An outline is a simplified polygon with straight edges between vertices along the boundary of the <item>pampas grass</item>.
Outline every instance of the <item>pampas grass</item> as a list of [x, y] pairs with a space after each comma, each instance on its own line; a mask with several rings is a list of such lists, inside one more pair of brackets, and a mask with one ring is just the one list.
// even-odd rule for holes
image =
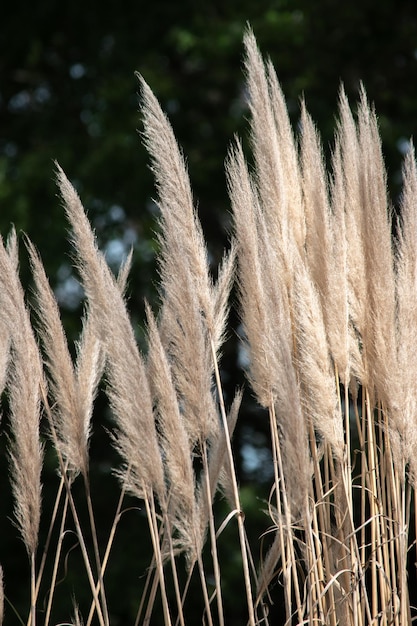
[[[401, 216], [394, 230], [376, 116], [362, 88], [356, 117], [341, 88], [338, 120], [330, 165], [326, 165], [318, 133], [303, 101], [298, 138], [294, 135], [274, 67], [263, 59], [249, 30], [244, 43], [254, 167], [250, 170], [239, 138], [234, 141], [227, 156], [226, 170], [233, 220], [231, 245], [213, 279], [185, 161], [168, 120], [146, 82], [140, 77], [143, 140], [150, 154], [159, 204], [159, 312], [146, 305], [147, 346], [143, 354], [138, 347], [125, 298], [131, 255], [116, 278], [107, 265], [76, 190], [58, 164], [55, 175], [70, 227], [73, 256], [86, 296], [81, 333], [73, 359], [60, 318], [60, 312], [37, 249], [25, 238], [34, 281], [33, 322], [19, 278], [17, 238], [13, 230], [6, 246], [0, 241], [0, 384], [8, 399], [10, 476], [15, 500], [14, 519], [30, 559], [30, 605], [21, 623], [49, 625], [55, 608], [59, 569], [67, 566], [64, 541], [74, 527], [90, 593], [90, 605], [71, 602], [74, 617], [59, 616], [76, 624], [110, 626], [114, 608], [106, 590], [127, 493], [146, 516], [152, 556], [141, 587], [132, 624], [226, 624], [230, 590], [226, 583], [227, 564], [221, 549], [223, 533], [236, 534], [245, 624], [275, 624], [274, 605], [281, 606], [281, 624], [405, 625], [417, 617], [410, 600], [409, 582], [413, 532], [410, 528], [414, 505], [417, 469], [416, 282], [417, 169], [413, 147], [405, 159]], [[231, 442], [243, 398], [239, 389], [230, 408], [224, 400], [220, 364], [234, 279], [249, 361], [246, 374], [251, 391], [268, 414], [273, 477], [264, 521], [265, 543], [248, 533]], [[119, 480], [120, 495], [107, 537], [98, 534], [90, 468], [91, 422], [98, 386], [102, 385], [113, 419], [109, 440], [120, 460], [112, 470]], [[50, 520], [42, 519], [41, 482], [45, 434], [53, 451], [60, 480]], [[0, 570], [0, 624], [7, 595], [7, 571]], [[201, 614], [190, 614], [191, 591], [201, 598]], [[216, 506], [217, 493], [225, 496], [223, 510]], [[41, 522], [49, 530], [39, 546]], [[38, 601], [41, 593], [48, 598], [42, 611]], [[83, 503], [77, 485], [81, 479], [84, 486]]]

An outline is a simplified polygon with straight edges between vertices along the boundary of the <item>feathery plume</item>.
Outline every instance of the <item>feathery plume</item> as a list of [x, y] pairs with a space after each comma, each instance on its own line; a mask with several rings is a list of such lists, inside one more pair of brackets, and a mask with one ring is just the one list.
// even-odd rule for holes
[[392, 425], [397, 428], [396, 434], [391, 427], [391, 435], [396, 442], [394, 450], [397, 454], [396, 463], [407, 461], [411, 464], [409, 470], [411, 481], [416, 485], [417, 473], [416, 453], [417, 449], [417, 428], [415, 419], [417, 407], [417, 380], [415, 362], [417, 347], [415, 328], [417, 324], [417, 248], [415, 239], [417, 231], [417, 208], [416, 204], [417, 190], [417, 166], [415, 158], [414, 147], [411, 143], [410, 150], [405, 159], [403, 169], [403, 189], [401, 201], [401, 217], [398, 231], [396, 273], [397, 317], [397, 360], [398, 368], [396, 372], [398, 383], [399, 396], [396, 400]]
[[288, 216], [286, 210], [284, 175], [278, 143], [276, 125], [277, 121], [274, 116], [269, 95], [268, 82], [263, 61], [259, 51], [252, 31], [248, 30], [244, 36], [245, 56], [245, 66], [246, 80], [249, 98], [248, 102], [251, 115], [251, 135], [252, 149], [256, 166], [256, 181], [262, 206], [270, 229], [275, 240], [286, 240], [288, 236]]
[[329, 296], [323, 304], [326, 317], [326, 328], [330, 352], [343, 385], [349, 386], [351, 363], [351, 353], [355, 344], [351, 337], [349, 315], [348, 262], [348, 254], [346, 232], [346, 188], [343, 171], [340, 141], [340, 137], [336, 135], [336, 141], [332, 159], [333, 169], [333, 179], [331, 183], [331, 227], [330, 232], [331, 236], [329, 253], [330, 259], [328, 266], [328, 292]]
[[310, 273], [321, 299], [324, 316], [326, 302], [329, 297], [329, 266], [331, 255], [331, 231], [330, 210], [327, 192], [327, 183], [322, 151], [320, 140], [316, 129], [303, 100], [301, 108], [301, 153], [300, 158], [301, 162], [302, 184], [306, 222], [306, 235], [305, 250]]
[[[191, 187], [185, 164], [171, 127], [157, 100], [143, 79], [139, 77], [141, 85], [145, 145], [152, 158], [152, 166], [158, 191], [158, 202], [161, 212], [159, 241], [160, 245], [159, 270], [161, 279], [160, 290], [163, 305], [160, 326], [161, 337], [170, 362], [174, 383], [182, 405], [191, 445], [199, 444], [201, 450], [202, 443], [214, 435], [220, 425], [211, 391], [213, 366], [210, 339], [214, 340], [217, 351], [219, 349], [224, 327], [226, 311], [224, 293], [219, 300], [210, 275], [206, 249], [202, 230], [193, 206]], [[224, 265], [227, 272], [222, 290], [230, 284], [231, 263]]]
[[339, 103], [339, 115], [338, 140], [340, 144], [341, 164], [343, 175], [345, 210], [346, 243], [348, 251], [347, 260], [347, 279], [350, 338], [351, 336], [350, 351], [352, 373], [367, 387], [369, 377], [363, 361], [362, 345], [367, 332], [367, 296], [363, 225], [363, 210], [361, 201], [360, 182], [360, 171], [361, 167], [359, 146], [357, 130], [345, 92], [342, 87], [340, 92]]
[[304, 248], [306, 240], [306, 220], [297, 146], [292, 129], [284, 96], [271, 60], [267, 59], [266, 68], [270, 102], [274, 118], [280, 155], [285, 187], [286, 207], [285, 209], [288, 215], [288, 226], [300, 253]]
[[104, 364], [100, 358], [100, 348], [98, 340], [93, 332], [88, 318], [84, 318], [82, 339], [77, 345], [77, 369], [75, 373], [62, 324], [58, 306], [40, 258], [32, 243], [27, 239], [26, 243], [30, 258], [35, 287], [35, 294], [37, 302], [37, 314], [41, 339], [45, 350], [46, 364], [49, 374], [49, 388], [54, 400], [53, 413], [58, 445], [63, 458], [68, 464], [69, 470], [76, 474], [80, 471], [86, 479], [88, 472], [88, 454], [92, 408], [97, 388], [103, 369]]
[[[248, 30], [244, 36], [245, 56], [245, 68], [251, 116], [251, 129], [252, 149], [255, 161], [255, 175], [260, 201], [272, 240], [280, 243], [287, 250], [289, 241], [294, 239], [301, 252], [305, 242], [305, 219], [296, 148], [285, 102], [272, 64], [269, 60], [265, 67], [252, 31]], [[290, 284], [291, 278], [289, 274], [286, 280]], [[290, 272], [291, 260], [289, 260], [288, 272]]]
[[148, 326], [148, 344], [147, 371], [150, 388], [156, 413], [167, 477], [167, 485], [169, 513], [180, 536], [180, 547], [195, 550], [195, 519], [194, 474], [192, 464], [192, 451], [189, 446], [189, 441], [173, 383], [168, 358], [164, 350], [159, 334], [156, 321], [148, 304], [146, 304], [146, 311]]
[[199, 302], [199, 306], [205, 318], [207, 327], [212, 331], [214, 319], [211, 291], [212, 287], [210, 277], [207, 253], [201, 226], [194, 210], [191, 187], [183, 156], [179, 148], [171, 126], [152, 91], [141, 76], [137, 74], [141, 85], [141, 108], [144, 125], [143, 137], [145, 146], [152, 158], [151, 169], [154, 175], [158, 194], [158, 205], [161, 211], [161, 236], [159, 240], [162, 248], [160, 262], [162, 283], [161, 288], [165, 287], [164, 281], [167, 277], [163, 267], [172, 253], [179, 265], [179, 276], [184, 266], [189, 267]]
[[367, 300], [367, 331], [363, 338], [364, 352], [372, 379], [371, 384], [378, 397], [386, 406], [390, 405], [390, 395], [393, 391], [392, 371], [396, 368], [395, 331], [395, 289], [394, 266], [391, 226], [391, 216], [387, 201], [386, 174], [382, 154], [376, 115], [369, 107], [364, 90], [362, 88], [358, 117], [358, 139], [360, 163], [360, 197], [363, 214], [363, 246], [366, 272]]
[[269, 408], [275, 407], [277, 422], [282, 441], [283, 456], [286, 470], [287, 487], [296, 511], [303, 507], [304, 499], [307, 493], [310, 473], [306, 425], [302, 415], [299, 390], [293, 360], [293, 342], [288, 295], [281, 267], [272, 237], [267, 228], [245, 163], [241, 147], [238, 143], [230, 154], [226, 167], [238, 249], [238, 280], [241, 312], [250, 354], [250, 367], [249, 376], [252, 387], [260, 403]]
[[235, 274], [236, 250], [236, 243], [232, 241], [230, 250], [224, 257], [218, 271], [218, 275], [216, 283], [214, 284], [212, 293], [213, 299], [214, 320], [212, 334], [214, 349], [218, 361], [221, 354], [221, 347], [226, 337], [226, 325], [228, 317], [230, 305], [230, 293]]
[[161, 309], [160, 320], [160, 330], [161, 338], [169, 360], [174, 384], [181, 405], [191, 448], [196, 446], [201, 451], [204, 442], [215, 434], [219, 427], [217, 412], [212, 391], [212, 358], [204, 320], [200, 314], [199, 304], [190, 273], [184, 267], [181, 283], [174, 274], [172, 287], [166, 295]]
[[262, 280], [262, 269], [260, 258], [258, 231], [258, 221], [260, 217], [260, 209], [257, 196], [247, 169], [241, 144], [237, 141], [234, 147], [230, 150], [226, 166], [230, 196], [234, 220], [238, 254], [238, 281], [241, 311], [250, 357], [250, 370], [249, 374], [251, 383], [259, 402], [264, 406], [268, 406], [270, 399], [270, 393], [274, 394], [274, 382], [270, 364], [274, 362], [274, 356], [269, 339], [271, 334], [270, 321], [267, 316], [267, 298]]
[[296, 354], [297, 369], [299, 374], [301, 387], [303, 408], [307, 419], [311, 419], [315, 429], [331, 446], [335, 457], [342, 461], [344, 448], [344, 431], [338, 404], [334, 372], [330, 358], [324, 320], [319, 296], [307, 269], [301, 258], [295, 252], [294, 256], [297, 260], [294, 277], [294, 316], [295, 334], [297, 343]]
[[25, 304], [24, 295], [16, 270], [16, 253], [9, 254], [0, 240], [0, 323], [10, 333], [12, 356], [9, 377], [7, 385], [9, 397], [11, 429], [10, 450], [12, 485], [15, 498], [15, 512], [16, 522], [29, 555], [33, 559], [36, 552], [41, 510], [41, 473], [43, 454], [39, 436], [40, 404], [40, 387], [43, 381], [42, 366], [28, 311]]
[[114, 438], [114, 442], [124, 460], [125, 466], [122, 474], [130, 491], [138, 497], [150, 496], [151, 491], [155, 491], [162, 500], [165, 496], [163, 472], [153, 414], [151, 396], [147, 380], [143, 359], [139, 352], [123, 298], [118, 285], [97, 247], [94, 236], [79, 197], [61, 169], [57, 165], [57, 178], [64, 203], [66, 213], [72, 227], [72, 236], [77, 258], [77, 265], [81, 275], [89, 303], [89, 311], [99, 338], [105, 349], [109, 387], [107, 391], [116, 420], [117, 429]]

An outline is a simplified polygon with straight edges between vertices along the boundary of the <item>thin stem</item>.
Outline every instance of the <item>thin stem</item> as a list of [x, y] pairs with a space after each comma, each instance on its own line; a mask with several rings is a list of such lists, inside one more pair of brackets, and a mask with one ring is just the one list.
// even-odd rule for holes
[[96, 527], [91, 497], [90, 485], [88, 476], [84, 475], [84, 482], [90, 525], [97, 571], [99, 589], [102, 601], [103, 613], [106, 625], [109, 626], [109, 620], [103, 576], [103, 571], [99, 552]]
[[287, 530], [286, 539], [287, 548], [290, 556], [290, 567], [292, 575], [295, 596], [299, 621], [303, 623], [303, 611], [297, 573], [297, 564], [294, 551], [291, 518], [291, 513], [286, 491], [281, 453], [279, 438], [276, 426], [276, 421], [275, 408], [271, 397], [271, 404], [270, 408], [272, 420], [274, 426], [273, 430], [276, 441], [276, 451], [278, 467], [278, 471], [280, 478], [280, 490], [282, 495], [284, 512]]
[[162, 559], [158, 535], [159, 535], [154, 502], [153, 496], [146, 496], [146, 490], [144, 490], [145, 494], [145, 497], [144, 501], [148, 517], [152, 543], [154, 552], [156, 559], [157, 570], [159, 575], [159, 581], [161, 592], [165, 626], [171, 626], [171, 622], [166, 591]]
[[224, 403], [223, 393], [214, 343], [210, 335], [210, 340], [216, 384], [218, 392], [219, 401], [227, 452], [230, 464], [232, 485], [235, 507], [238, 512], [237, 516], [241, 553], [242, 555], [243, 569], [250, 626], [255, 626], [255, 619], [251, 585], [248, 558], [247, 554], [244, 527], [243, 514], [241, 508], [234, 463], [226, 414]]
[[312, 523], [308, 501], [306, 501], [305, 514], [305, 526], [307, 553], [311, 555], [311, 567], [309, 567], [309, 577], [311, 581], [311, 590], [315, 597], [313, 603], [312, 601], [311, 606], [318, 605], [318, 618], [320, 623], [325, 623], [325, 614], [323, 606], [322, 590], [323, 586], [321, 582], [323, 579], [322, 559], [316, 549], [316, 545], [312, 530]]
[[[197, 556], [198, 569], [200, 576], [201, 586], [203, 594], [204, 601], [208, 624], [209, 626], [213, 626], [213, 622], [211, 613], [210, 602], [207, 589], [205, 571], [204, 573], [204, 568], [200, 552]], [[202, 621], [205, 623], [205, 620]]]
[[[275, 415], [271, 399], [271, 405], [269, 409], [270, 427], [272, 446], [273, 463], [275, 482], [275, 488], [278, 518], [276, 522], [280, 540], [281, 557], [284, 593], [285, 606], [287, 619], [290, 619], [291, 613], [291, 582], [287, 570], [287, 561], [285, 557], [285, 545], [282, 520], [281, 490], [284, 485], [283, 476], [279, 475], [280, 467], [278, 461], [278, 454], [279, 440], [276, 428]], [[269, 583], [266, 580], [266, 585]]]
[[220, 626], [224, 626], [224, 622], [223, 607], [221, 585], [220, 568], [218, 558], [216, 539], [216, 535], [213, 512], [212, 505], [212, 496], [211, 491], [209, 471], [206, 442], [204, 440], [202, 448], [203, 457], [203, 471], [207, 497], [207, 501], [209, 524], [209, 528], [211, 544], [211, 550], [214, 573], [216, 593], [216, 597], [219, 621]]
[[56, 585], [56, 581], [59, 563], [65, 531], [65, 526], [68, 507], [68, 496], [67, 494], [64, 503], [63, 511], [61, 521], [59, 534], [59, 538], [55, 555], [54, 562], [50, 591], [49, 595], [44, 624], [44, 626], [48, 626], [51, 612], [54, 593]]
[[35, 555], [33, 551], [30, 556], [31, 576], [31, 614], [32, 618], [31, 622], [31, 626], [36, 626], [36, 580], [35, 559]]
[[[183, 609], [180, 590], [177, 570], [175, 557], [172, 540], [170, 524], [169, 523], [169, 519], [166, 519], [166, 524], [169, 547], [171, 567], [173, 577], [175, 594], [177, 603], [178, 613], [178, 619], [180, 622], [181, 626], [185, 626], [185, 622], [183, 613]], [[168, 518], [168, 515], [165, 516]]]

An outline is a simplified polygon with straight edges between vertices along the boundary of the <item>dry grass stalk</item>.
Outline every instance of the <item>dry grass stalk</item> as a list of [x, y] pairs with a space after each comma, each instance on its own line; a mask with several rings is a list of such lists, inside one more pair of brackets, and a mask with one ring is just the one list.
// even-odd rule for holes
[[179, 532], [178, 547], [194, 555], [201, 552], [202, 546], [196, 542], [195, 527], [195, 479], [192, 464], [192, 451], [189, 446], [189, 441], [173, 383], [167, 356], [163, 348], [156, 322], [148, 305], [147, 312], [149, 347], [147, 362], [147, 374], [155, 408], [162, 449], [165, 460], [165, 468], [167, 479], [168, 503], [171, 526]]
[[142, 106], [144, 121], [144, 142], [152, 158], [152, 170], [155, 175], [158, 192], [158, 202], [161, 212], [159, 241], [161, 249], [159, 260], [161, 283], [160, 288], [163, 305], [161, 319], [161, 336], [171, 363], [174, 383], [184, 408], [185, 421], [192, 447], [197, 444], [201, 447], [206, 440], [213, 436], [218, 428], [218, 419], [211, 392], [213, 368], [209, 336], [215, 337], [218, 349], [223, 331], [226, 309], [216, 311], [216, 299], [209, 269], [205, 244], [200, 224], [194, 210], [191, 189], [185, 164], [171, 127], [158, 102], [145, 82], [141, 78]]
[[205, 243], [200, 224], [194, 210], [190, 183], [184, 160], [169, 122], [152, 92], [144, 80], [138, 75], [141, 84], [142, 110], [144, 125], [143, 137], [145, 145], [152, 158], [152, 167], [158, 192], [158, 202], [162, 217], [161, 222], [162, 235], [160, 241], [162, 249], [160, 258], [162, 283], [160, 288], [164, 289], [168, 275], [164, 270], [164, 264], [172, 261], [171, 255], [176, 251], [175, 260], [179, 264], [177, 272], [181, 275], [185, 267], [191, 274], [199, 302], [199, 307], [203, 314], [208, 328], [212, 331], [215, 317], [213, 308], [212, 287]]
[[[162, 338], [167, 340], [166, 349], [171, 365], [174, 383], [182, 404], [192, 446], [196, 445], [202, 460], [202, 491], [208, 500], [201, 510], [207, 510], [216, 585], [216, 597], [220, 625], [223, 619], [220, 578], [212, 504], [214, 496], [211, 489], [209, 462], [209, 443], [219, 435], [218, 413], [212, 388], [212, 373], [214, 378], [219, 400], [219, 410], [223, 428], [220, 436], [225, 438], [237, 515], [250, 623], [254, 625], [250, 578], [243, 524], [223, 396], [218, 368], [219, 352], [223, 336], [227, 310], [226, 296], [231, 284], [233, 251], [220, 268], [218, 284], [214, 286], [210, 275], [205, 244], [200, 224], [194, 211], [190, 186], [184, 162], [170, 125], [149, 88], [142, 79], [142, 93], [145, 143], [152, 158], [152, 168], [155, 173], [162, 216], [160, 237], [161, 249], [160, 259], [161, 293], [163, 303], [162, 324]], [[201, 577], [202, 569], [199, 557], [198, 562]], [[207, 612], [210, 620], [210, 612], [206, 601]]]
[[302, 394], [304, 415], [307, 422], [311, 420], [315, 429], [332, 448], [333, 453], [338, 460], [342, 461], [344, 453], [344, 433], [342, 417], [338, 403], [334, 372], [330, 358], [327, 336], [320, 299], [307, 268], [299, 257], [295, 272], [294, 295], [294, 308], [295, 328], [297, 344], [296, 351], [297, 366]]
[[33, 245], [27, 240], [28, 249], [36, 288], [37, 310], [40, 334], [46, 355], [46, 363], [50, 376], [49, 388], [54, 401], [54, 409], [55, 425], [62, 456], [70, 471], [76, 474], [80, 471], [86, 479], [88, 472], [88, 453], [92, 408], [97, 388], [103, 369], [99, 342], [87, 317], [84, 320], [82, 337], [77, 346], [77, 364], [75, 369], [73, 366], [55, 297], [51, 289], [42, 263]]
[[[326, 316], [326, 327], [330, 352], [341, 381], [345, 387], [349, 386], [352, 361], [352, 356], [357, 343], [352, 336], [352, 325], [349, 318], [348, 258], [346, 230], [346, 188], [343, 171], [340, 139], [337, 135], [333, 156], [333, 179], [331, 185], [331, 237], [329, 253], [328, 292], [332, 296], [327, 299], [325, 306]], [[355, 361], [360, 361], [360, 357], [356, 357]]]
[[253, 34], [249, 29], [244, 37], [245, 53], [245, 67], [251, 117], [251, 129], [252, 149], [256, 166], [256, 184], [272, 241], [281, 241], [285, 249], [289, 238], [294, 238], [300, 249], [304, 246], [305, 230], [305, 219], [302, 209], [302, 202], [295, 146], [284, 99], [271, 63], [266, 70]]
[[[293, 259], [294, 236], [288, 226], [287, 208], [283, 202], [267, 200], [282, 181], [273, 183], [273, 192], [268, 186], [273, 178], [268, 182], [268, 170], [277, 166], [277, 155], [275, 137], [269, 133], [259, 133], [253, 141], [259, 140], [256, 158], [257, 171], [256, 184], [250, 179], [239, 144], [231, 153], [227, 165], [230, 194], [235, 223], [235, 232], [238, 245], [240, 301], [242, 317], [251, 355], [250, 379], [259, 401], [269, 409], [273, 449], [278, 517], [275, 523], [280, 537], [280, 549], [275, 555], [281, 554], [282, 559], [287, 615], [291, 613], [292, 591], [295, 595], [295, 605], [300, 620], [303, 614], [293, 541], [292, 523], [298, 515], [304, 516], [306, 509], [310, 469], [306, 424], [303, 418], [296, 370], [293, 359], [294, 347], [290, 302], [292, 297], [294, 264]], [[249, 37], [246, 64], [249, 80], [249, 91], [255, 118], [253, 128], [262, 128], [263, 114], [268, 121], [270, 104], [265, 82], [264, 67]], [[269, 575], [261, 572], [260, 579], [264, 580]], [[262, 114], [255, 108], [258, 101]], [[269, 557], [268, 571], [272, 571]], [[284, 530], [280, 520], [285, 520]]]
[[350, 353], [352, 361], [352, 372], [366, 386], [368, 375], [364, 368], [362, 350], [357, 349], [358, 344], [362, 345], [366, 331], [366, 321], [367, 299], [366, 289], [364, 245], [362, 211], [360, 188], [360, 161], [359, 146], [356, 127], [350, 107], [343, 89], [340, 91], [338, 141], [340, 147], [341, 161], [339, 173], [339, 180], [342, 176], [343, 194], [343, 202], [344, 208], [340, 207], [344, 211], [346, 231], [347, 261], [348, 311], [352, 339]]
[[39, 435], [40, 405], [40, 386], [42, 379], [42, 367], [38, 349], [31, 325], [29, 314], [25, 304], [23, 291], [16, 273], [16, 267], [9, 255], [2, 242], [0, 242], [1, 306], [1, 322], [10, 332], [12, 355], [12, 368], [9, 374], [8, 386], [11, 426], [10, 451], [12, 466], [13, 489], [16, 501], [15, 515], [17, 523], [29, 555], [34, 555], [36, 551], [41, 508], [41, 484], [40, 479], [43, 455]]
[[[73, 227], [73, 236], [79, 263], [79, 267], [88, 299], [90, 312], [97, 335], [101, 340], [105, 353], [109, 400], [116, 418], [117, 427], [113, 440], [125, 463], [120, 472], [122, 480], [133, 494], [145, 500], [153, 545], [158, 555], [156, 520], [152, 513], [153, 493], [157, 493], [161, 502], [165, 499], [165, 492], [162, 467], [153, 415], [152, 403], [146, 376], [144, 362], [138, 350], [121, 291], [103, 258], [97, 249], [95, 239], [78, 196], [62, 171], [58, 167], [58, 181], [68, 217]], [[93, 530], [94, 520], [88, 482], [86, 482], [88, 507]], [[96, 540], [94, 544], [97, 572], [101, 575], [101, 561]], [[165, 596], [163, 592], [164, 612], [169, 622], [169, 613]], [[158, 566], [161, 577], [161, 589], [163, 590], [162, 562], [159, 557]], [[101, 585], [104, 613], [106, 609], [103, 584]], [[148, 441], [146, 448], [141, 444], [144, 440]]]
[[[266, 407], [276, 406], [283, 451], [288, 470], [288, 492], [295, 508], [294, 514], [303, 509], [302, 501], [308, 491], [309, 469], [306, 427], [302, 416], [299, 390], [292, 358], [293, 342], [288, 300], [284, 281], [273, 271], [280, 265], [275, 262], [274, 248], [271, 244], [259, 205], [245, 165], [242, 151], [239, 145], [229, 158], [227, 168], [231, 201], [235, 221], [236, 237], [238, 245], [240, 298], [242, 317], [251, 357], [250, 377], [251, 383], [260, 403]], [[297, 483], [291, 482], [297, 476]]]
[[[95, 240], [81, 203], [75, 191], [62, 171], [58, 168], [58, 181], [64, 202], [67, 215], [73, 229], [74, 244], [78, 259], [78, 266], [82, 277], [89, 303], [90, 313], [94, 321], [95, 327], [105, 349], [109, 387], [108, 392], [112, 407], [117, 420], [117, 432], [115, 436], [115, 443], [126, 464], [125, 476], [130, 490], [139, 497], [149, 496], [154, 490], [163, 501], [165, 493], [162, 466], [153, 416], [152, 403], [143, 359], [139, 352], [120, 289], [106, 264], [102, 255], [98, 252]], [[144, 440], [148, 441], [146, 448], [141, 444]]]
[[303, 101], [301, 107], [301, 126], [300, 149], [301, 176], [306, 224], [305, 252], [307, 257], [307, 262], [311, 276], [321, 299], [321, 304], [325, 317], [326, 313], [325, 303], [330, 296], [329, 291], [329, 267], [331, 263], [331, 244], [332, 232], [327, 180], [320, 140], [316, 129]]
[[38, 348], [31, 325], [30, 317], [25, 304], [24, 295], [17, 272], [17, 254], [15, 242], [7, 251], [0, 240], [1, 325], [6, 328], [10, 336], [12, 356], [7, 385], [10, 412], [11, 434], [9, 438], [12, 486], [15, 500], [15, 511], [16, 524], [22, 536], [29, 557], [31, 569], [31, 624], [35, 626], [36, 582], [35, 565], [41, 510], [41, 474], [43, 455], [39, 432], [40, 410], [40, 388], [43, 381], [42, 367]]
[[217, 432], [219, 426], [217, 413], [212, 393], [212, 363], [208, 336], [204, 320], [200, 313], [199, 302], [190, 273], [184, 270], [179, 281], [179, 275], [171, 274], [173, 282], [166, 289], [160, 317], [160, 325], [161, 337], [169, 359], [175, 388], [181, 403], [191, 448], [195, 448], [197, 453], [202, 447], [203, 443]]
[[362, 234], [365, 263], [367, 294], [367, 333], [364, 339], [364, 353], [372, 378], [372, 386], [375, 390], [378, 398], [388, 406], [390, 401], [387, 397], [387, 390], [392, 388], [391, 368], [395, 362], [395, 286], [393, 252], [391, 229], [391, 218], [388, 205], [386, 186], [386, 175], [382, 157], [381, 148], [375, 113], [370, 110], [364, 92], [362, 92], [358, 116], [358, 133], [360, 172], [360, 186], [363, 226]]
[[285, 184], [286, 210], [288, 217], [288, 225], [300, 253], [304, 248], [306, 241], [306, 216], [304, 212], [303, 197], [299, 160], [296, 142], [292, 129], [284, 96], [278, 81], [276, 73], [271, 61], [268, 59], [266, 63], [266, 71], [269, 89], [270, 103], [273, 113]]
[[417, 468], [416, 464], [417, 432], [415, 418], [417, 407], [417, 379], [414, 363], [417, 348], [415, 330], [417, 322], [417, 299], [415, 287], [417, 283], [417, 249], [414, 235], [417, 230], [417, 214], [415, 198], [417, 197], [417, 168], [413, 144], [405, 160], [403, 175], [403, 191], [401, 205], [401, 220], [399, 227], [397, 254], [397, 274], [396, 278], [398, 323], [397, 328], [397, 349], [398, 377], [401, 388], [398, 409], [404, 414], [399, 422], [404, 424], [405, 432], [397, 433], [401, 439], [398, 443], [403, 459], [410, 464], [409, 476], [414, 487], [416, 487]]

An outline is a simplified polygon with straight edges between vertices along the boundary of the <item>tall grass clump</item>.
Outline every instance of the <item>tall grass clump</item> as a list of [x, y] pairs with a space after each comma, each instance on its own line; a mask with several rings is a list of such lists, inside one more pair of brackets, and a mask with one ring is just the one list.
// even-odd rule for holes
[[[14, 518], [29, 557], [30, 601], [20, 623], [49, 625], [55, 618], [65, 623], [110, 626], [115, 609], [108, 592], [113, 550], [129, 500], [143, 511], [151, 560], [141, 576], [132, 624], [232, 624], [225, 559], [220, 548], [223, 532], [235, 533], [244, 624], [406, 625], [416, 617], [409, 580], [415, 557], [413, 521], [417, 470], [417, 168], [413, 147], [405, 159], [399, 223], [393, 223], [376, 115], [362, 87], [356, 116], [340, 89], [339, 115], [329, 168], [324, 159], [320, 137], [303, 101], [297, 137], [291, 127], [282, 91], [271, 63], [263, 61], [251, 31], [245, 35], [245, 59], [253, 166], [249, 167], [239, 138], [231, 146], [225, 166], [233, 220], [231, 244], [213, 278], [204, 237], [195, 207], [185, 161], [169, 122], [145, 80], [140, 76], [143, 140], [151, 158], [160, 212], [158, 228], [159, 312], [145, 302], [147, 350], [139, 350], [125, 298], [131, 256], [115, 277], [108, 267], [76, 191], [58, 164], [56, 178], [70, 230], [74, 261], [85, 292], [85, 308], [74, 358], [39, 253], [27, 237], [25, 243], [33, 275], [32, 313], [28, 307], [18, 274], [17, 238], [14, 232], [0, 248], [0, 382], [7, 405], [9, 468], [15, 503]], [[268, 415], [273, 476], [265, 518], [264, 537], [249, 536], [231, 441], [243, 396], [240, 389], [229, 407], [224, 400], [220, 364], [234, 280], [249, 362], [246, 374], [253, 394]], [[100, 385], [104, 390], [113, 417], [109, 438], [120, 462], [113, 468], [121, 492], [107, 538], [98, 532], [90, 467], [93, 410]], [[75, 536], [89, 602], [80, 605], [73, 599], [73, 616], [61, 615], [56, 600], [60, 572], [68, 570], [67, 535]], [[45, 452], [52, 449], [59, 480], [50, 519], [43, 519], [41, 478]], [[0, 623], [12, 610], [8, 596], [8, 572], [0, 570]], [[197, 595], [201, 599], [198, 617], [190, 611]], [[216, 506], [217, 493], [223, 494], [227, 509]], [[39, 541], [41, 524], [47, 529]]]

